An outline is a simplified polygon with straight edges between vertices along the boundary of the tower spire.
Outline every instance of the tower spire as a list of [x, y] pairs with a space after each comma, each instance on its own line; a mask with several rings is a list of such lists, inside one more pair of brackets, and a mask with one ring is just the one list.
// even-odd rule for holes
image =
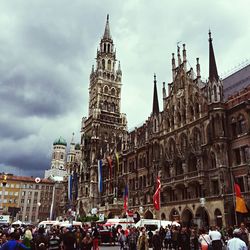
[[157, 84], [156, 78], [156, 74], [154, 74], [154, 86], [153, 101], [153, 114], [159, 114], [159, 104], [158, 100], [157, 87], [156, 82]]
[[105, 29], [103, 37], [105, 39], [112, 39], [110, 34], [109, 19], [109, 14], [107, 14], [107, 17]]
[[215, 81], [217, 82], [219, 79], [215, 58], [213, 47], [211, 35], [211, 31], [209, 30], [209, 60], [209, 78], [210, 82]]

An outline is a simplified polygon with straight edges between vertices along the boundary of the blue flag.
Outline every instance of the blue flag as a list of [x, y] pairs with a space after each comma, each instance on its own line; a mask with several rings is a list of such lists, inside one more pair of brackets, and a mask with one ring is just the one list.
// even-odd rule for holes
[[101, 186], [103, 185], [102, 181], [103, 183], [102, 178], [102, 160], [98, 160], [98, 191], [101, 193], [103, 191], [103, 187]]

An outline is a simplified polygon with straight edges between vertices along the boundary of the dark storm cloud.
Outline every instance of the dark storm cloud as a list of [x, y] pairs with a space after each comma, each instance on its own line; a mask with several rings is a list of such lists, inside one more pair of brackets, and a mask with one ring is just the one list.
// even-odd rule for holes
[[[88, 115], [88, 94], [89, 76], [91, 65], [95, 63], [96, 50], [103, 32], [106, 19], [106, 14], [110, 13], [110, 22], [111, 32], [117, 51], [117, 60], [121, 60], [123, 75], [122, 97], [121, 102], [122, 112], [127, 113], [129, 128], [141, 123], [150, 115], [152, 105], [153, 73], [157, 74], [159, 99], [161, 103], [161, 81], [171, 82], [171, 53], [176, 51], [177, 42], [186, 43], [189, 66], [195, 68], [195, 58], [200, 57], [202, 77], [207, 77], [208, 51], [207, 32], [210, 27], [213, 33], [215, 53], [219, 72], [223, 72], [245, 58], [245, 52], [249, 43], [250, 25], [248, 15], [249, 4], [247, 0], [239, 0], [239, 4], [233, 5], [226, 0], [216, 1], [165, 1], [159, 0], [156, 5], [155, 1], [129, 0], [125, 1], [119, 0], [115, 1], [109, 0], [98, 1], [66, 0], [24, 0], [0, 1], [0, 109], [0, 169], [10, 170], [20, 174], [35, 175], [43, 176], [44, 170], [49, 168], [53, 141], [60, 136], [65, 137], [70, 142], [72, 131], [79, 135], [81, 118]], [[135, 103], [138, 109], [134, 110]], [[80, 141], [78, 136], [75, 141]]]

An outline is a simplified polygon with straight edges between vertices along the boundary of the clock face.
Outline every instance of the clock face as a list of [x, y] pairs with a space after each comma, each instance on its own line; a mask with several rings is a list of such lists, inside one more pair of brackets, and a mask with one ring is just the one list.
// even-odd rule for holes
[[180, 98], [182, 95], [183, 97], [184, 89], [179, 89], [177, 92], [176, 96], [178, 97], [176, 98]]

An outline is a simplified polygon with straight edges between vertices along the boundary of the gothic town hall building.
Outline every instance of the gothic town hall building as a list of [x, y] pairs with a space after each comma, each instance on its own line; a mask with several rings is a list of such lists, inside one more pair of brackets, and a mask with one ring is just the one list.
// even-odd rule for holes
[[[89, 116], [82, 119], [81, 136], [81, 143], [82, 163], [77, 167], [78, 185], [78, 198], [74, 201], [79, 215], [89, 214], [95, 208], [98, 214], [103, 214], [107, 217], [124, 216], [123, 199], [124, 187], [128, 185], [128, 207], [135, 219], [144, 218], [159, 218], [203, 225], [210, 225], [214, 224], [223, 225], [235, 223], [233, 184], [233, 178], [238, 181], [243, 195], [246, 201], [250, 200], [250, 164], [249, 158], [250, 134], [250, 88], [246, 87], [230, 96], [224, 99], [223, 81], [218, 74], [211, 34], [209, 31], [209, 76], [206, 82], [201, 80], [199, 58], [195, 69], [188, 68], [185, 44], [182, 48], [177, 47], [177, 55], [172, 54], [172, 82], [167, 84], [163, 83], [162, 91], [163, 95], [163, 108], [161, 112], [158, 104], [157, 81], [155, 75], [152, 86], [152, 112], [143, 125], [128, 132], [126, 115], [120, 112], [121, 100], [122, 74], [120, 63], [116, 58], [116, 53], [109, 26], [109, 17], [107, 17], [105, 29], [96, 57], [96, 66], [92, 68], [89, 85]], [[156, 179], [159, 175], [161, 180], [161, 211], [155, 211], [152, 198], [156, 188]], [[102, 193], [98, 189], [98, 160], [102, 160]]]

